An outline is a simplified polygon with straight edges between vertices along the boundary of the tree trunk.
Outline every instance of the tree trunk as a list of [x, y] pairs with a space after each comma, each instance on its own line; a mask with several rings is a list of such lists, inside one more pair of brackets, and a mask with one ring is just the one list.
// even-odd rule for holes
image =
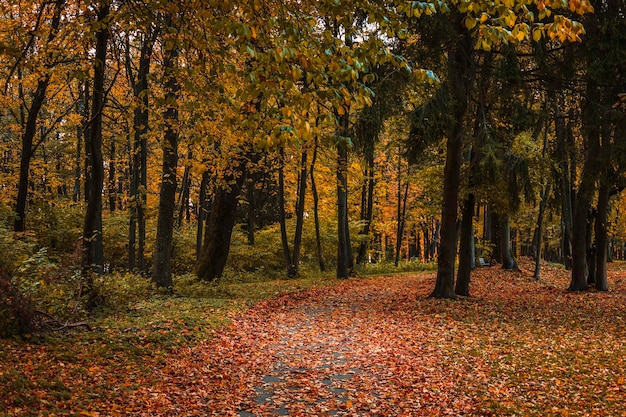
[[253, 246], [255, 243], [256, 214], [255, 197], [255, 182], [252, 178], [248, 178], [246, 185], [247, 214], [246, 222], [247, 236], [247, 244]]
[[310, 170], [311, 189], [313, 200], [314, 217], [316, 240], [316, 252], [318, 260], [318, 264], [321, 272], [325, 272], [325, 265], [322, 250], [319, 216], [319, 198], [316, 186], [314, 170], [317, 157], [318, 143], [318, 138], [316, 135], [315, 140], [313, 154]]
[[79, 86], [79, 98], [76, 107], [77, 114], [81, 115], [81, 122], [76, 129], [76, 148], [74, 174], [73, 199], [74, 202], [79, 202], [81, 198], [81, 174], [82, 144], [85, 133], [84, 129], [87, 125], [89, 116], [88, 116], [89, 94], [88, 96], [89, 86], [87, 81]]
[[292, 262], [295, 270], [295, 275], [298, 275], [300, 258], [304, 218], [304, 211], [306, 195], [307, 169], [307, 160], [308, 156], [306, 150], [303, 150], [301, 158], [301, 164], [299, 176], [298, 195], [298, 199], [296, 207], [296, 228], [294, 237]]
[[[572, 189], [569, 172], [570, 166], [567, 154], [565, 151], [565, 143], [559, 146], [561, 150], [562, 157], [566, 158], [559, 163], [559, 168], [561, 180], [561, 198], [562, 218], [563, 234], [561, 243], [562, 249], [564, 266], [569, 270], [572, 266], [572, 247], [573, 232], [572, 234], [573, 224]], [[567, 134], [563, 120], [555, 120], [555, 127], [558, 143], [567, 141]]]
[[22, 147], [20, 161], [20, 166], [17, 197], [15, 207], [14, 232], [23, 232], [26, 228], [26, 205], [28, 193], [29, 181], [30, 163], [33, 153], [33, 141], [37, 131], [37, 122], [39, 113], [44, 101], [50, 77], [46, 76], [38, 81], [28, 113], [25, 127], [21, 137]]
[[607, 270], [608, 238], [607, 230], [610, 192], [610, 185], [608, 179], [608, 175], [605, 174], [600, 184], [598, 195], [597, 215], [595, 225], [595, 259], [596, 263], [595, 272], [595, 288], [600, 291], [608, 291]]
[[444, 172], [444, 182], [442, 211], [441, 240], [439, 245], [437, 277], [435, 287], [430, 296], [437, 298], [456, 298], [454, 287], [454, 275], [457, 241], [457, 222], [458, 200], [463, 139], [465, 131], [465, 120], [468, 109], [469, 92], [472, 76], [472, 40], [468, 31], [463, 27], [461, 14], [453, 12], [451, 19], [459, 38], [448, 55], [448, 86], [452, 119], [450, 129], [447, 136], [446, 157]]
[[227, 261], [230, 248], [231, 235], [235, 224], [238, 199], [244, 179], [242, 171], [240, 175], [232, 174], [225, 178], [224, 184], [216, 189], [206, 223], [203, 246], [196, 270], [197, 278], [207, 281], [216, 281], [221, 277]]
[[472, 266], [474, 255], [472, 252], [472, 244], [474, 239], [473, 224], [473, 217], [475, 205], [475, 197], [473, 193], [470, 193], [465, 200], [463, 207], [461, 225], [460, 249], [459, 258], [459, 266], [455, 289], [455, 294], [463, 296], [469, 296], [470, 275], [473, 268]]
[[295, 267], [292, 261], [286, 229], [284, 187], [284, 146], [281, 146], [280, 151], [280, 164], [278, 172], [278, 182], [279, 190], [278, 188], [279, 208], [279, 219], [281, 239], [281, 243], [283, 251], [283, 257], [287, 271], [288, 278], [293, 278], [296, 273]]
[[360, 234], [362, 234], [357, 257], [357, 264], [363, 264], [367, 262], [367, 252], [369, 244], [369, 237], [373, 215], [374, 187], [375, 187], [374, 170], [374, 154], [372, 149], [367, 156], [367, 160], [368, 166], [366, 170], [366, 178], [367, 184], [364, 184], [364, 191], [365, 195], [362, 219], [364, 224]]
[[165, 81], [165, 102], [167, 106], [164, 112], [165, 129], [162, 146], [163, 154], [160, 194], [158, 210], [157, 230], [152, 271], [152, 278], [157, 286], [168, 289], [172, 288], [171, 262], [173, 251], [173, 235], [175, 202], [177, 186], [177, 177], [176, 172], [178, 160], [178, 127], [179, 119], [177, 102], [180, 88], [176, 73], [178, 54], [178, 47], [174, 44], [170, 49], [166, 50], [163, 62]]
[[[347, 144], [344, 139], [340, 138], [337, 144], [337, 162], [336, 169], [337, 191], [338, 229], [338, 238], [337, 267], [336, 272], [337, 278], [347, 279], [351, 271], [351, 263], [350, 259], [351, 254], [348, 221], [348, 201], [347, 196], [348, 192], [347, 173], [348, 155]], [[340, 129], [339, 133], [345, 138], [347, 136], [348, 124], [347, 110], [344, 111], [347, 112], [340, 116]]]
[[[598, 129], [594, 127], [595, 123], [592, 121], [594, 117], [588, 103], [586, 108], [583, 112], [583, 129], [585, 137], [586, 148], [586, 152], [581, 181], [577, 194], [573, 220], [572, 261], [572, 270], [569, 291], [582, 291], [587, 289], [587, 279], [588, 269], [586, 257], [587, 253], [587, 230], [588, 216], [591, 206], [591, 202], [595, 189], [595, 185], [597, 166], [596, 160], [599, 146], [599, 134]], [[587, 100], [591, 100], [590, 96]]]
[[[14, 232], [23, 232], [26, 228], [26, 205], [28, 194], [29, 181], [30, 161], [34, 152], [33, 145], [34, 138], [37, 132], [37, 123], [40, 111], [46, 98], [46, 94], [50, 80], [50, 74], [45, 74], [37, 83], [37, 87], [33, 95], [31, 103], [28, 109], [24, 130], [21, 139], [22, 144], [21, 149], [19, 178], [18, 183], [18, 191], [15, 206]], [[55, 38], [61, 23], [61, 16], [65, 1], [56, 1], [55, 4], [54, 14], [51, 23], [51, 29], [47, 40], [50, 44]], [[45, 63], [47, 69], [50, 69], [50, 64]]]
[[499, 245], [501, 260], [502, 258], [502, 269], [511, 270], [519, 270], [517, 263], [512, 253], [511, 242], [511, 237], [510, 218], [508, 214], [501, 216], [500, 239]]
[[[145, 216], [147, 189], [147, 138], [149, 130], [149, 98], [148, 91], [149, 87], [148, 80], [150, 71], [151, 57], [156, 35], [156, 30], [144, 35], [139, 60], [139, 66], [135, 78], [131, 64], [130, 47], [127, 40], [126, 51], [126, 68], [130, 83], [133, 89], [133, 95], [137, 105], [134, 110], [133, 129], [132, 174], [130, 192], [130, 203], [129, 246], [129, 268], [133, 271], [136, 267], [139, 272], [144, 273], [146, 269], [145, 256], [146, 220]], [[137, 248], [134, 246], [137, 241]]]
[[196, 261], [198, 261], [202, 250], [203, 232], [205, 221], [207, 217], [207, 190], [209, 179], [209, 171], [207, 170], [203, 172], [200, 186], [198, 202], [197, 228], [196, 245]]
[[82, 261], [83, 275], [86, 280], [86, 293], [89, 298], [87, 303], [89, 307], [95, 307], [93, 288], [93, 273], [103, 273], [102, 220], [102, 190], [104, 182], [104, 170], [102, 152], [102, 117], [105, 101], [104, 85], [107, 47], [109, 36], [109, 30], [106, 23], [108, 19], [110, 7], [109, 2], [103, 1], [98, 5], [97, 19], [102, 25], [96, 33], [96, 46], [94, 58], [94, 73], [91, 117], [85, 142], [86, 160], [86, 175], [85, 194], [87, 202], [83, 230], [83, 256]]
[[176, 227], [181, 229], [182, 225], [183, 218], [188, 219], [189, 204], [189, 200], [191, 181], [191, 160], [193, 156], [192, 151], [190, 146], [187, 155], [187, 162], [184, 169], [183, 176], [181, 183], [181, 189], [179, 195], [179, 207]]
[[395, 258], [394, 263], [397, 268], [401, 257], [401, 250], [404, 231], [405, 224], [406, 206], [408, 195], [409, 184], [408, 177], [405, 186], [403, 195], [401, 191], [401, 185], [400, 176], [399, 174], [398, 189], [398, 222], [396, 234], [396, 243]]
[[115, 141], [113, 138], [110, 145], [110, 152], [108, 185], [109, 203], [109, 208], [110, 212], [114, 212], [116, 209], [117, 198], [116, 175], [116, 152]]
[[491, 241], [493, 251], [492, 254], [492, 258], [496, 263], [501, 264], [503, 263], [502, 256], [501, 244], [502, 238], [502, 232], [501, 228], [502, 224], [501, 217], [498, 213], [494, 211], [493, 207], [490, 207], [491, 229], [490, 233], [491, 237]]
[[541, 201], [540, 201], [538, 217], [535, 235], [536, 237], [536, 245], [534, 239], [533, 244], [533, 253], [535, 260], [534, 279], [539, 280], [540, 278], [541, 264], [544, 221], [544, 216], [545, 210], [547, 206], [547, 201], [551, 191], [551, 184], [548, 184], [544, 189], [541, 195]]

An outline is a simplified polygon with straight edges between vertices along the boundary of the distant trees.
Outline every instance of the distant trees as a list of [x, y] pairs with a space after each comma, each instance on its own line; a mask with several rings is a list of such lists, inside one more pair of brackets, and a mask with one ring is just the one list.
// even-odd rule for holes
[[[469, 294], [470, 274], [477, 257], [495, 257], [505, 268], [515, 268], [519, 253], [550, 257], [572, 268], [571, 290], [608, 287], [605, 268], [619, 217], [613, 203], [624, 186], [624, 148], [618, 138], [625, 122], [619, 94], [623, 92], [623, 3], [617, 0], [566, 3], [553, 1], [507, 1], [495, 8], [484, 2], [276, 2], [222, 3], [212, 8], [193, 0], [166, 4], [152, 1], [83, 3], [61, 0], [47, 3], [25, 2], [18, 7], [0, 0], [0, 73], [2, 80], [0, 119], [0, 194], [2, 205], [11, 206], [13, 231], [29, 231], [28, 218], [38, 212], [36, 206], [77, 208], [84, 217], [81, 239], [84, 272], [100, 273], [114, 266], [149, 274], [157, 285], [171, 289], [174, 265], [188, 249], [194, 254], [184, 259], [202, 280], [218, 280], [226, 269], [233, 240], [243, 223], [247, 246], [258, 245], [256, 236], [273, 227], [280, 229], [277, 255], [288, 277], [297, 276], [303, 262], [313, 262], [319, 270], [334, 266], [338, 277], [345, 278], [370, 261], [438, 261], [434, 298]], [[105, 224], [126, 208], [124, 243], [113, 246], [120, 259], [106, 259]], [[194, 222], [195, 248], [181, 248], [177, 239], [189, 229], [187, 222]], [[572, 17], [591, 11], [590, 3], [597, 11], [583, 18], [587, 35]], [[102, 195], [109, 195], [109, 204], [103, 208]]]

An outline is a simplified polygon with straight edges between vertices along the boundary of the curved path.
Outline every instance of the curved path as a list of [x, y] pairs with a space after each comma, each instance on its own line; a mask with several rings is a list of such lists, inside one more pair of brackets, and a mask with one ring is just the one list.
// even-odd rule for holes
[[[466, 378], [480, 378], [479, 363], [467, 363], [467, 355], [456, 356], [453, 351], [466, 337], [471, 325], [461, 328], [437, 313], [441, 303], [433, 300], [423, 305], [418, 305], [418, 298], [423, 300], [431, 283], [425, 283], [424, 275], [348, 282], [342, 285], [284, 297], [261, 304], [235, 318], [231, 326], [210, 342], [187, 352], [167, 367], [163, 383], [177, 386], [163, 386], [159, 391], [170, 394], [160, 400], [167, 400], [171, 406], [186, 404], [198, 407], [198, 412], [244, 417], [261, 416], [366, 416], [465, 415], [475, 409], [476, 401], [464, 394], [462, 388]], [[189, 361], [199, 365], [190, 373]], [[188, 408], [182, 414], [194, 415], [194, 411]], [[182, 390], [181, 383], [190, 385]], [[381, 279], [388, 280], [382, 286]]]

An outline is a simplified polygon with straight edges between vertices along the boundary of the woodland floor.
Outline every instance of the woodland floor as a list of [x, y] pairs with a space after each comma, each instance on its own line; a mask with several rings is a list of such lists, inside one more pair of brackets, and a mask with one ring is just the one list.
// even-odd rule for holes
[[334, 416], [490, 416], [626, 416], [626, 264], [611, 264], [609, 292], [567, 293], [567, 272], [546, 265], [541, 282], [532, 280], [528, 264], [518, 273], [503, 272], [499, 267], [480, 268], [472, 275], [472, 297], [455, 301], [427, 299], [434, 282], [434, 273], [412, 274], [351, 280], [333, 286], [288, 294], [231, 313], [230, 324], [217, 326], [208, 337], [164, 348], [155, 335], [163, 331], [192, 332], [204, 323], [188, 323], [182, 328], [163, 320], [149, 332], [134, 328], [104, 332], [102, 336], [75, 335], [69, 344], [33, 340], [25, 342], [0, 341], [0, 415], [167, 416]]

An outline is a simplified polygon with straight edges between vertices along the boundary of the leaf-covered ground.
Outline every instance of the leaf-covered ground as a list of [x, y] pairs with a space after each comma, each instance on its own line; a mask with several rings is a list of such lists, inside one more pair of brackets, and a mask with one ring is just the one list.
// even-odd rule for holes
[[[0, 415], [142, 415], [185, 416], [208, 415], [231, 416], [299, 415], [388, 416], [478, 415], [559, 416], [626, 416], [626, 270], [623, 265], [612, 265], [609, 292], [566, 293], [567, 273], [561, 269], [545, 266], [541, 283], [531, 279], [530, 272], [506, 273], [497, 267], [477, 269], [472, 278], [472, 297], [454, 302], [426, 298], [435, 280], [433, 273], [351, 280], [334, 286], [285, 295], [232, 314], [230, 325], [207, 331], [205, 322], [179, 323], [164, 316], [149, 329], [130, 328], [97, 337], [86, 334], [74, 337], [72, 345], [2, 342], [0, 369]], [[174, 328], [189, 342], [165, 347], [159, 341], [159, 332], [171, 332]], [[209, 317], [214, 307], [199, 304], [192, 307]], [[193, 339], [198, 331], [208, 337]]]

